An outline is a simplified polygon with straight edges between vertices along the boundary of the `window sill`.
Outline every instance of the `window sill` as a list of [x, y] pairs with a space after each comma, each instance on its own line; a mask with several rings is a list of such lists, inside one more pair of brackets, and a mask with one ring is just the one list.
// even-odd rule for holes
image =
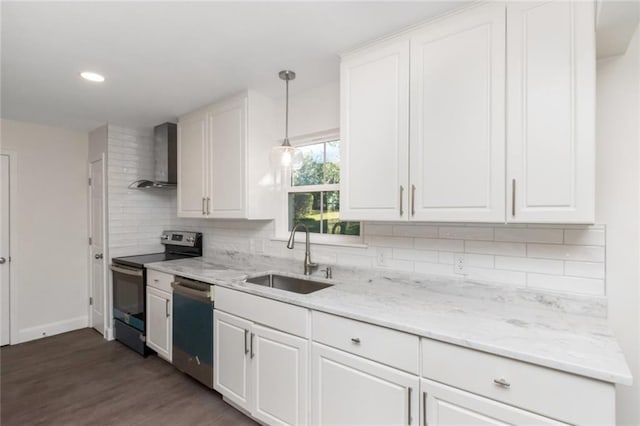
[[[364, 249], [369, 247], [369, 245], [365, 243], [339, 242], [341, 241], [314, 241], [312, 237], [311, 242], [312, 245], [321, 245], [343, 247], [358, 248], [362, 248]], [[275, 241], [288, 242], [289, 239], [288, 236], [278, 236], [270, 238], [271, 241]], [[301, 242], [297, 237], [295, 242], [299, 244], [304, 242], [303, 238]]]

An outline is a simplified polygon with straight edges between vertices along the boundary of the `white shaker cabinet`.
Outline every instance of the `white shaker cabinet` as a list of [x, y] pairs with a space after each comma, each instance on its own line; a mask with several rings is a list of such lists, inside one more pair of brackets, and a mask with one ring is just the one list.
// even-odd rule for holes
[[[308, 359], [308, 338], [290, 334], [301, 326], [306, 330], [307, 311], [301, 308], [223, 288], [216, 287], [216, 309], [214, 313], [214, 388], [228, 400], [264, 424], [275, 425], [308, 425], [308, 390], [309, 386]], [[264, 320], [269, 325], [282, 326], [283, 332], [256, 322]], [[281, 306], [277, 316], [272, 313]]]
[[178, 217], [265, 219], [273, 218], [277, 199], [274, 192], [276, 187], [269, 160], [270, 148], [277, 143], [274, 131], [274, 109], [271, 100], [253, 91], [246, 91], [241, 94], [221, 101], [180, 117], [178, 125]]
[[312, 388], [312, 424], [321, 425], [417, 425], [419, 418], [418, 406], [419, 380], [417, 376], [411, 375], [376, 362], [313, 342], [312, 357]]
[[595, 53], [594, 4], [589, 2], [552, 1], [548, 2], [509, 2], [507, 6], [507, 92], [508, 114], [507, 127], [508, 151], [507, 196], [507, 221], [512, 222], [525, 222], [592, 223], [594, 219], [595, 177]]
[[178, 163], [177, 208], [179, 217], [202, 217], [205, 213], [206, 191], [206, 172], [208, 164], [205, 157], [208, 150], [207, 111], [199, 111], [180, 118], [178, 126], [178, 140], [177, 159]]
[[344, 56], [341, 65], [341, 135], [342, 139], [341, 198], [341, 218], [357, 220], [484, 221], [504, 221], [504, 42], [504, 4], [487, 4], [451, 16], [382, 44]]
[[466, 221], [499, 222], [504, 220], [505, 126], [505, 15], [504, 4], [492, 3], [443, 19], [414, 32], [411, 36], [410, 168], [410, 219], [422, 221]]
[[341, 183], [340, 216], [342, 220], [401, 220], [407, 218], [409, 110], [409, 39], [402, 39], [344, 57], [341, 63]]
[[147, 277], [146, 300], [146, 345], [157, 353], [162, 358], [170, 362], [172, 361], [172, 335], [173, 331], [172, 322], [172, 296], [171, 283], [174, 279], [173, 275], [151, 270], [147, 270]]
[[421, 379], [421, 386], [423, 411], [422, 415], [427, 418], [422, 423], [431, 426], [435, 426], [496, 425], [566, 425], [566, 424], [505, 404], [429, 380]]

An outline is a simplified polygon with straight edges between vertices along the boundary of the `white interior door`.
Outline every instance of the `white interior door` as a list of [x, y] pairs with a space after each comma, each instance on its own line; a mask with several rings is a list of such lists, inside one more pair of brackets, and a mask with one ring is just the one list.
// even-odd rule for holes
[[6, 345], [10, 343], [10, 267], [9, 238], [9, 224], [10, 182], [9, 157], [6, 155], [0, 155], [0, 183], [1, 187], [0, 212], [0, 319], [1, 323], [0, 338], [0, 345]]
[[91, 181], [90, 190], [90, 228], [91, 242], [90, 250], [91, 262], [91, 289], [90, 293], [91, 301], [90, 313], [91, 319], [91, 326], [104, 335], [105, 317], [105, 270], [104, 247], [104, 194], [103, 161], [100, 159], [90, 163], [90, 177]]

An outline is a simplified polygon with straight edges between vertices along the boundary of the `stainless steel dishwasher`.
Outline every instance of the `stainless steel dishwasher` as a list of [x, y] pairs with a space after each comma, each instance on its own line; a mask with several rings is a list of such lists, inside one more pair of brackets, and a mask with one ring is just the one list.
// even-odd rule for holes
[[214, 292], [213, 285], [181, 277], [177, 277], [172, 284], [173, 292], [173, 345], [172, 362], [175, 367], [199, 381], [208, 387], [213, 389], [213, 324]]

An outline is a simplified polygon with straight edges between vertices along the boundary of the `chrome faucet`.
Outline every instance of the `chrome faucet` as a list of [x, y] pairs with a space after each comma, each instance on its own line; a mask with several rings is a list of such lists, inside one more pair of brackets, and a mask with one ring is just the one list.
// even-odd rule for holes
[[310, 255], [310, 242], [309, 231], [306, 225], [302, 223], [297, 223], [292, 229], [287, 245], [287, 249], [293, 249], [295, 241], [295, 234], [299, 227], [302, 227], [306, 234], [305, 258], [304, 261], [304, 275], [310, 275], [313, 270], [318, 267], [318, 264], [311, 262]]

